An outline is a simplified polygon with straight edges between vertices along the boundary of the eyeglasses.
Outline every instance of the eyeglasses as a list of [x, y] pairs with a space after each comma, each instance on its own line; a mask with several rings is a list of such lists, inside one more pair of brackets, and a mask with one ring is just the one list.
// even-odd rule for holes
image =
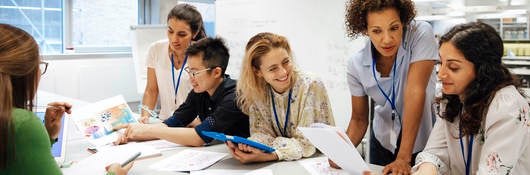
[[211, 70], [213, 68], [208, 68], [192, 72], [189, 67], [186, 67], [184, 70], [193, 78], [195, 78], [196, 75], [203, 72]]
[[40, 61], [39, 66], [39, 68], [41, 72], [41, 76], [45, 74], [47, 70], [48, 64], [49, 64], [48, 62]]

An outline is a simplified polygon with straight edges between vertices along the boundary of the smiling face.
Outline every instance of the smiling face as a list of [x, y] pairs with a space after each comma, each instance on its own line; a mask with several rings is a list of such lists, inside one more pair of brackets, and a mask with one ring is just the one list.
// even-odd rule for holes
[[281, 93], [285, 92], [290, 88], [291, 84], [291, 78], [293, 70], [292, 71], [293, 67], [291, 59], [287, 51], [283, 48], [274, 48], [260, 58], [261, 65], [259, 66], [259, 70], [256, 71], [256, 75], [263, 78], [276, 92]]
[[401, 42], [401, 40], [403, 33], [403, 25], [400, 19], [398, 11], [394, 8], [388, 8], [383, 10], [372, 12], [368, 12], [367, 17], [367, 29], [366, 33], [369, 37], [372, 43], [381, 56], [388, 57], [395, 57]]
[[189, 76], [195, 93], [199, 93], [208, 92], [211, 97], [222, 80], [223, 79], [218, 77], [220, 77], [222, 71], [220, 67], [210, 68], [210, 71], [203, 63], [202, 54], [197, 54], [199, 55], [189, 56], [188, 61]]
[[475, 68], [474, 64], [466, 59], [460, 50], [459, 50], [450, 42], [446, 42], [441, 45], [439, 50], [441, 65], [438, 72], [437, 76], [442, 82], [442, 92], [446, 94], [454, 95], [458, 95], [462, 100], [464, 96], [464, 92], [467, 87], [475, 78]]
[[174, 18], [170, 18], [168, 21], [167, 36], [170, 42], [170, 47], [173, 52], [182, 53], [184, 53], [184, 51], [189, 45], [192, 39], [194, 34], [193, 34], [189, 24], [185, 21]]

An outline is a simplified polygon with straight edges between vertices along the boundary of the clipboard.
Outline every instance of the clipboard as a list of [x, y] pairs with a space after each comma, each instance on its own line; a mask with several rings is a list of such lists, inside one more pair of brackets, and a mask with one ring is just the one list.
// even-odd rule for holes
[[230, 141], [234, 143], [240, 143], [245, 144], [258, 149], [262, 150], [268, 153], [273, 152], [276, 150], [273, 148], [268, 146], [261, 143], [250, 140], [242, 137], [236, 136], [226, 135], [222, 133], [205, 131], [202, 131], [202, 134], [211, 138], [225, 142], [228, 141]]

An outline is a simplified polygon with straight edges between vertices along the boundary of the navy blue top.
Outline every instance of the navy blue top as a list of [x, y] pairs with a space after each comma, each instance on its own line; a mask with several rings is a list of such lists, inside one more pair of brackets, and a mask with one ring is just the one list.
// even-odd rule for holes
[[202, 131], [210, 131], [224, 133], [228, 135], [234, 135], [246, 138], [250, 136], [249, 129], [249, 123], [248, 116], [243, 113], [237, 105], [236, 100], [236, 80], [231, 79], [227, 74], [212, 96], [211, 96], [206, 92], [200, 93], [196, 93], [192, 90], [188, 95], [186, 101], [182, 104], [179, 107], [170, 118], [166, 119], [163, 123], [170, 127], [184, 127], [191, 123], [197, 116], [201, 119], [201, 124], [195, 127], [197, 134], [202, 138], [205, 143], [210, 143], [213, 139], [202, 134]]

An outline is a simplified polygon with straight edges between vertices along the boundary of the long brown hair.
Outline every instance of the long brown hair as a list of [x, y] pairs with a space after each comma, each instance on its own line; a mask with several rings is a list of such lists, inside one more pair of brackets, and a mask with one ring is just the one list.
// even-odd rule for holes
[[9, 162], [13, 160], [15, 156], [14, 129], [12, 112], [13, 108], [20, 108], [32, 111], [33, 105], [33, 99], [36, 92], [39, 73], [39, 49], [37, 44], [30, 34], [16, 27], [6, 24], [0, 24], [0, 100], [2, 100], [0, 103], [0, 168], [6, 168]]
[[[252, 105], [256, 103], [267, 103], [268, 96], [266, 92], [268, 84], [263, 78], [257, 77], [255, 71], [260, 69], [261, 63], [261, 57], [265, 55], [275, 48], [281, 48], [285, 49], [291, 58], [293, 57], [288, 41], [284, 36], [266, 32], [258, 33], [249, 40], [246, 46], [246, 51], [241, 70], [241, 74], [237, 83], [237, 103], [238, 105], [244, 113], [248, 114]], [[293, 76], [291, 76], [291, 82], [293, 82], [298, 73], [296, 68], [293, 66]]]
[[502, 62], [503, 50], [503, 41], [494, 28], [484, 23], [473, 22], [461, 24], [454, 27], [440, 38], [440, 46], [444, 43], [451, 43], [463, 54], [466, 59], [474, 64], [476, 74], [474, 79], [467, 86], [464, 91], [465, 95], [463, 101], [456, 95], [443, 94], [443, 98], [438, 101], [446, 101], [446, 110], [441, 114], [441, 118], [453, 123], [456, 118], [460, 117], [460, 124], [463, 135], [470, 135], [477, 134], [486, 115], [490, 104], [497, 91], [509, 85], [514, 85], [519, 89], [520, 85], [517, 77], [511, 74], [507, 68]]

